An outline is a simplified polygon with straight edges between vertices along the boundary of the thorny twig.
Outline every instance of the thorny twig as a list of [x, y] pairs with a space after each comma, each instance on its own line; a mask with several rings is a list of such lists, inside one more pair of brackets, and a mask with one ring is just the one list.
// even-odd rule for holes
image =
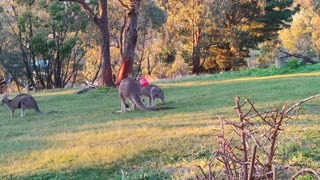
[[298, 176], [303, 175], [306, 173], [310, 174], [310, 175], [314, 176], [318, 179], [320, 179], [320, 177], [314, 170], [307, 168], [308, 169], [303, 169], [298, 172], [291, 177], [290, 179], [293, 180], [298, 177]]
[[293, 113], [290, 113], [291, 111], [298, 107], [303, 103], [318, 97], [320, 97], [320, 94], [316, 94], [318, 95], [311, 96], [307, 98], [297, 102], [297, 103], [292, 106], [286, 110], [284, 114], [286, 114], [290, 115]]
[[[281, 130], [283, 130], [282, 125], [283, 121], [291, 118], [292, 114], [295, 112], [294, 110], [304, 103], [320, 96], [319, 94], [311, 96], [298, 102], [290, 107], [286, 104], [280, 109], [275, 106], [273, 110], [269, 111], [259, 112], [248, 98], [242, 104], [239, 97], [234, 98], [236, 106], [235, 109], [237, 113], [239, 120], [238, 122], [227, 119], [219, 118], [221, 123], [221, 133], [217, 136], [220, 147], [212, 157], [208, 165], [209, 175], [205, 174], [203, 169], [199, 165], [203, 178], [202, 179], [212, 180], [216, 178], [212, 172], [212, 165], [214, 160], [221, 162], [224, 167], [225, 178], [230, 179], [250, 179], [254, 178], [263, 179], [270, 179], [276, 177], [275, 164], [274, 160], [277, 155], [276, 152], [277, 147], [276, 142]], [[307, 173], [319, 178], [319, 175], [311, 169], [303, 169], [295, 174], [291, 179], [293, 179], [300, 175]], [[234, 133], [231, 138], [225, 138], [225, 125], [230, 125], [234, 128]], [[258, 117], [268, 126], [261, 131], [257, 125], [251, 121]], [[265, 154], [261, 156], [258, 152], [254, 151], [254, 147], [257, 147]], [[249, 110], [243, 111], [245, 104], [249, 105]], [[236, 136], [240, 142], [235, 144]], [[279, 167], [279, 169], [288, 170], [288, 168], [283, 168]], [[266, 157], [263, 161], [262, 157]], [[252, 162], [248, 162], [250, 158]]]

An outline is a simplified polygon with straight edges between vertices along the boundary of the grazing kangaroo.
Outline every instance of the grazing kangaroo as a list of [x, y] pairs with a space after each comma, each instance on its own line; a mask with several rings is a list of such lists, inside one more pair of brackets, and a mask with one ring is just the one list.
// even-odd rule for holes
[[143, 111], [155, 111], [165, 109], [171, 109], [171, 107], [148, 107], [144, 105], [140, 98], [141, 95], [142, 97], [142, 88], [140, 84], [135, 79], [131, 77], [126, 77], [128, 78], [123, 79], [120, 84], [119, 87], [119, 96], [121, 103], [121, 111], [118, 112], [126, 112], [126, 106], [125, 102], [128, 98], [129, 101], [131, 101], [131, 106], [130, 110], [132, 111], [135, 109], [135, 105], [136, 106]]
[[155, 106], [156, 98], [159, 98], [163, 104], [165, 102], [164, 95], [164, 94], [161, 88], [155, 85], [147, 85], [149, 86], [142, 87], [142, 93], [143, 95], [148, 97], [149, 99], [149, 106]]
[[34, 109], [36, 113], [41, 114], [47, 114], [42, 112], [41, 112], [34, 98], [29, 94], [20, 94], [15, 97], [12, 100], [8, 99], [8, 95], [9, 94], [5, 93], [2, 99], [2, 101], [1, 105], [4, 104], [6, 105], [10, 112], [12, 118], [14, 115], [14, 111], [21, 108], [21, 117], [24, 117], [25, 115], [25, 110], [28, 109]]

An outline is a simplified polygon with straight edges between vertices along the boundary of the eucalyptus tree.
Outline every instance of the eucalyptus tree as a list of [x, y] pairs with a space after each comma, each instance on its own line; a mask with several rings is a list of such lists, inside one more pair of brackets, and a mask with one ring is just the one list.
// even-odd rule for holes
[[165, 42], [164, 38], [166, 34], [164, 25], [166, 21], [166, 14], [164, 10], [160, 8], [158, 4], [154, 1], [148, 1], [143, 3], [140, 11], [140, 15], [138, 27], [139, 30], [138, 35], [139, 36], [137, 46], [137, 59], [136, 63], [137, 70], [136, 68], [137, 73], [145, 73], [150, 75], [154, 67], [158, 64], [159, 60], [158, 56], [160, 52], [159, 50], [159, 46], [163, 47], [165, 46]]
[[82, 41], [77, 37], [80, 32], [85, 30], [86, 25], [88, 21], [81, 14], [79, 6], [71, 5], [64, 6], [63, 4], [56, 2], [47, 0], [37, 1], [33, 0], [21, 1], [13, 0], [15, 1], [5, 1], [6, 15], [6, 22], [17, 38], [22, 56], [22, 60], [24, 64], [29, 83], [37, 89], [58, 87], [57, 88], [64, 87], [71, 79], [75, 80], [79, 67], [79, 63], [84, 53], [84, 52], [81, 46]]
[[121, 63], [121, 67], [120, 67], [117, 81], [117, 85], [119, 85], [121, 81], [129, 75], [132, 74], [132, 70], [135, 58], [135, 52], [138, 36], [138, 28], [139, 10], [142, 0], [132, 0], [128, 1], [118, 0], [126, 10], [126, 14], [124, 18], [124, 22], [120, 37], [121, 46], [120, 51]]
[[0, 78], [1, 80], [1, 76], [7, 83], [14, 81], [19, 91], [20, 87], [25, 87], [26, 85], [26, 83], [25, 83], [27, 79], [25, 78], [24, 65], [20, 59], [21, 59], [21, 54], [17, 54], [16, 52], [12, 52], [2, 51], [4, 52], [0, 53]]
[[215, 55], [212, 59], [217, 66], [218, 66], [219, 70], [225, 70], [236, 69], [242, 66], [247, 66], [243, 58], [248, 57], [249, 49], [257, 46], [256, 38], [253, 33], [250, 32], [249, 28], [253, 23], [255, 19], [259, 17], [262, 13], [264, 7], [256, 1], [236, 0], [228, 0], [224, 1], [216, 1], [212, 2], [211, 6], [212, 20], [213, 25], [212, 30], [213, 34], [213, 45], [211, 49]]
[[[126, 11], [124, 15], [124, 21], [120, 35], [120, 53], [121, 65], [119, 71], [117, 82], [117, 86], [121, 81], [121, 80], [131, 74], [134, 62], [135, 56], [135, 52], [138, 35], [138, 13], [141, 2], [141, 0], [118, 0], [117, 2], [121, 4], [122, 8]], [[112, 72], [110, 56], [110, 34], [109, 30], [108, 7], [108, 0], [96, 0], [91, 1], [79, 0], [58, 0], [63, 1], [77, 2], [86, 12], [94, 23], [99, 27], [101, 34], [101, 47], [102, 69], [102, 74], [103, 80], [105, 85], [110, 86], [114, 85], [112, 78]], [[113, 1], [109, 6], [114, 6], [115, 2]], [[95, 8], [98, 9], [98, 13], [95, 13]]]
[[314, 61], [310, 59], [320, 60], [320, 32], [319, 28], [320, 24], [320, 2], [318, 1], [307, 0], [303, 1], [299, 0], [296, 0], [295, 4], [301, 8], [300, 12], [294, 15], [292, 23], [290, 27], [281, 31], [279, 37], [282, 43], [283, 47], [287, 50], [289, 55], [294, 55], [298, 57], [302, 57], [306, 61], [313, 63]]
[[197, 75], [204, 64], [200, 62], [200, 59], [204, 60], [205, 51], [207, 47], [207, 43], [204, 37], [208, 33], [209, 19], [208, 6], [211, 1], [207, 0], [192, 0], [180, 1], [174, 0], [172, 1], [159, 1], [165, 8], [168, 14], [168, 18], [166, 26], [168, 32], [170, 37], [171, 43], [174, 44], [172, 47], [178, 47], [174, 50], [172, 49], [169, 51], [171, 56], [175, 56], [177, 52], [181, 53], [187, 63], [188, 61], [192, 68], [192, 72]]
[[214, 1], [206, 0], [194, 0], [180, 1], [174, 0], [172, 1], [161, 1], [162, 4], [168, 12], [168, 20], [166, 26], [170, 35], [170, 39], [173, 40], [174, 46], [176, 50], [192, 68], [192, 73], [197, 74], [203, 71], [211, 71], [214, 69], [225, 70], [233, 67], [240, 66], [244, 64], [242, 60], [249, 48], [253, 46], [252, 40], [249, 33], [242, 28], [248, 24], [260, 13], [260, 9], [257, 5], [255, 1], [235, 0]]
[[[107, 10], [108, 10], [107, 6], [108, 1], [106, 0], [88, 1], [90, 2], [83, 0], [58, 0], [61, 1], [67, 1], [74, 2], [78, 3], [87, 14], [94, 23], [99, 27], [100, 33], [100, 37], [101, 49], [100, 56], [102, 64], [102, 74], [103, 84], [107, 86], [114, 86], [114, 83], [112, 77], [112, 72], [110, 58], [110, 40], [108, 22], [108, 14]], [[98, 12], [95, 11], [98, 10]]]
[[[2, 30], [2, 23], [0, 18], [0, 34]], [[0, 13], [2, 13], [4, 9], [2, 8], [4, 7], [0, 6]], [[0, 54], [2, 51], [2, 43], [0, 43]]]
[[250, 48], [257, 48], [258, 43], [268, 40], [273, 39], [277, 37], [277, 31], [285, 27], [292, 14], [296, 11], [290, 8], [293, 2], [292, 0], [287, 1], [271, 0], [261, 1], [243, 0], [216, 0], [218, 1], [194, 0], [181, 1], [175, 0], [170, 1], [164, 0], [159, 0], [168, 12], [168, 16], [167, 29], [174, 40], [176, 49], [193, 68], [193, 73], [197, 74], [197, 72], [205, 71], [224, 70], [236, 69], [242, 66], [246, 66], [244, 58], [248, 56]]
[[42, 1], [42, 6], [48, 12], [49, 24], [43, 23], [46, 28], [42, 28], [43, 32], [39, 34], [31, 41], [35, 47], [35, 51], [42, 59], [46, 60], [45, 64], [47, 72], [50, 78], [48, 78], [46, 84], [49, 84], [49, 81], [53, 81], [55, 87], [63, 87], [72, 80], [72, 85], [75, 81], [79, 70], [81, 70], [81, 66], [80, 62], [83, 58], [85, 51], [84, 46], [86, 46], [85, 42], [80, 38], [82, 34], [86, 32], [86, 28], [88, 24], [88, 18], [82, 13], [79, 5], [73, 4], [67, 4], [63, 5], [60, 3], [53, 1]]
[[[0, 2], [2, 9], [1, 16], [2, 14], [1, 19], [3, 23], [3, 31], [1, 31], [2, 38], [0, 39], [4, 42], [6, 42], [4, 47], [3, 45], [3, 51], [5, 51], [9, 53], [19, 53], [20, 50], [21, 52], [21, 59], [24, 65], [25, 76], [27, 77], [28, 81], [28, 83], [32, 85], [32, 86], [36, 86], [35, 85], [34, 77], [32, 67], [29, 60], [30, 59], [27, 52], [25, 47], [26, 47], [23, 41], [23, 36], [22, 27], [18, 25], [18, 21], [19, 15], [17, 11], [18, 1], [13, 1], [5, 0]], [[12, 62], [12, 64], [17, 63], [19, 62]], [[13, 61], [15, 60], [10, 60]]]
[[[10, 32], [10, 28], [7, 27], [5, 22], [6, 20], [6, 15], [4, 15], [6, 12], [5, 4], [2, 2], [0, 5], [0, 15], [1, 13], [0, 20], [0, 80], [2, 85], [0, 85], [0, 86], [4, 86], [7, 87], [7, 84], [8, 80], [12, 80], [16, 83], [18, 88], [22, 84], [19, 82], [26, 80], [25, 75], [23, 62], [19, 60], [21, 59], [21, 54], [19, 53], [17, 48], [15, 48], [16, 44], [16, 43], [9, 40], [14, 38], [13, 34]], [[0, 88], [0, 91], [3, 90], [3, 88]]]

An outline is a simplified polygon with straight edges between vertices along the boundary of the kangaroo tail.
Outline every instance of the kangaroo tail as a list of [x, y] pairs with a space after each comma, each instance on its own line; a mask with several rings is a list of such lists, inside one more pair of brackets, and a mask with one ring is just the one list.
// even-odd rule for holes
[[157, 107], [158, 110], [164, 110], [175, 109], [175, 107], [167, 107], [163, 106], [165, 107]]
[[45, 114], [47, 114], [58, 113], [58, 111], [50, 111]]
[[38, 107], [37, 105], [34, 109], [37, 114], [42, 115], [47, 114], [42, 112], [41, 112], [39, 108]]
[[131, 98], [133, 99], [131, 99], [136, 106], [143, 111], [156, 111], [159, 109], [156, 107], [149, 107], [145, 106], [138, 95], [133, 97]]
[[33, 108], [36, 113], [40, 115], [42, 114], [42, 115], [46, 113], [41, 112], [37, 103], [34, 98], [31, 97], [30, 102], [31, 100], [33, 104]]
[[134, 98], [132, 98], [132, 100], [136, 105], [138, 108], [144, 111], [156, 111], [163, 110], [174, 109], [174, 107], [157, 107], [153, 106], [149, 107], [144, 105], [141, 100], [139, 96], [138, 96]]
[[46, 115], [54, 113], [58, 113], [58, 111], [52, 111], [46, 112], [42, 112], [38, 109], [39, 110], [35, 110], [37, 114], [42, 115]]

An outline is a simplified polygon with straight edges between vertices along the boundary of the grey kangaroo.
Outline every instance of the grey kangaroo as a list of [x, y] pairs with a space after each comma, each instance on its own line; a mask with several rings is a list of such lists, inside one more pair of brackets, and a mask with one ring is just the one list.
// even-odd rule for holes
[[117, 111], [120, 112], [126, 112], [126, 100], [128, 100], [131, 102], [131, 106], [130, 110], [132, 111], [135, 109], [135, 105], [136, 106], [143, 111], [154, 111], [166, 109], [172, 109], [172, 107], [148, 107], [144, 105], [140, 98], [141, 95], [142, 97], [142, 88], [140, 84], [135, 79], [131, 77], [126, 77], [128, 78], [123, 79], [120, 84], [119, 87], [119, 96], [121, 103], [121, 111]]
[[159, 98], [163, 104], [165, 102], [164, 95], [164, 94], [161, 88], [155, 85], [147, 85], [149, 86], [142, 87], [142, 93], [143, 95], [148, 97], [149, 99], [149, 106], [155, 106], [156, 100], [156, 98]]
[[2, 99], [1, 105], [4, 104], [6, 105], [10, 112], [12, 118], [14, 115], [14, 111], [21, 108], [21, 117], [24, 117], [25, 115], [25, 110], [28, 109], [34, 109], [36, 113], [41, 114], [47, 114], [42, 112], [41, 112], [34, 98], [29, 94], [20, 94], [15, 97], [12, 100], [8, 99], [8, 95], [9, 94], [5, 93]]

